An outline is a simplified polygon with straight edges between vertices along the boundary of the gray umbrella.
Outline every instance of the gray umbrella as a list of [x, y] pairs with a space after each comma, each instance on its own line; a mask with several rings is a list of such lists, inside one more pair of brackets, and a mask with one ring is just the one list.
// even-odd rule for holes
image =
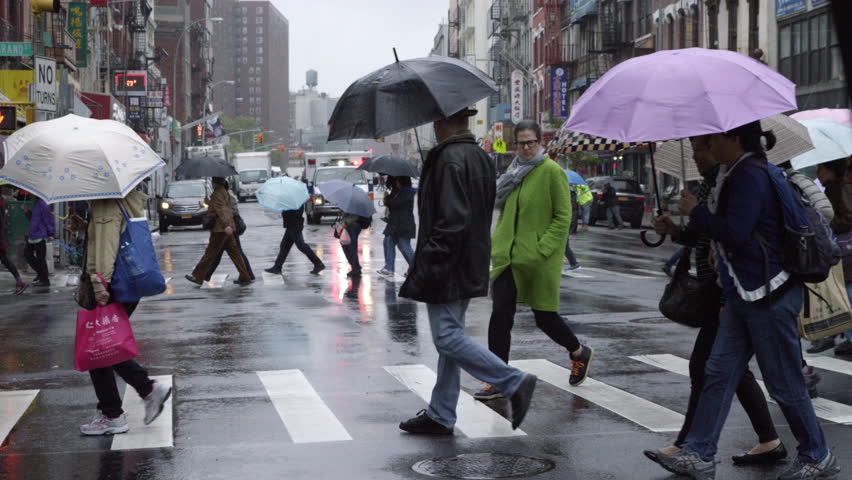
[[369, 74], [350, 85], [338, 102], [329, 122], [330, 130], [328, 140], [361, 138], [376, 139], [411, 128], [445, 118], [496, 92], [498, 88], [491, 78], [471, 64], [449, 57], [434, 56], [396, 62]]
[[387, 155], [371, 159], [357, 168], [371, 172], [398, 177], [418, 177], [419, 174], [414, 164], [410, 161], [402, 158]]
[[351, 183], [341, 180], [331, 180], [331, 181], [320, 184], [317, 187], [324, 198], [335, 204], [344, 212], [365, 217], [369, 217], [376, 211], [373, 202], [365, 192], [355, 185]]

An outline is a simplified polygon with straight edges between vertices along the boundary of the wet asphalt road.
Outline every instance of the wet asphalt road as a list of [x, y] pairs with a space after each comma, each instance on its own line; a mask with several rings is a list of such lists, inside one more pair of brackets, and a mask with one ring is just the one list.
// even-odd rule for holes
[[[96, 399], [87, 374], [73, 370], [75, 308], [70, 287], [57, 286], [16, 298], [5, 294], [12, 286], [7, 276], [0, 278], [0, 430], [7, 421], [12, 429], [0, 445], [0, 479], [428, 479], [410, 469], [418, 461], [467, 453], [500, 452], [552, 460], [556, 468], [533, 479], [675, 479], [642, 456], [641, 450], [670, 444], [677, 432], [653, 432], [685, 412], [689, 379], [675, 372], [691, 351], [695, 331], [660, 320], [656, 305], [667, 280], [658, 269], [676, 247], [642, 248], [636, 231], [612, 231], [598, 227], [572, 237], [571, 244], [583, 267], [575, 277], [563, 277], [561, 311], [581, 340], [597, 349], [590, 380], [576, 395], [559, 387], [560, 380], [540, 381], [521, 435], [500, 436], [459, 431], [446, 438], [415, 437], [399, 432], [397, 424], [426, 406], [415, 379], [406, 384], [393, 374], [398, 365], [412, 365], [420, 373], [435, 369], [437, 357], [431, 341], [425, 307], [395, 296], [403, 277], [389, 281], [374, 274], [383, 265], [380, 220], [360, 236], [365, 276], [359, 284], [345, 278], [348, 266], [328, 224], [306, 227], [305, 236], [329, 268], [319, 276], [308, 275], [310, 264], [300, 252], [292, 250], [281, 277], [260, 275], [273, 262], [282, 232], [279, 216], [250, 203], [240, 208], [250, 228], [242, 241], [259, 281], [242, 289], [230, 283], [237, 273], [226, 257], [218, 273], [230, 275], [221, 288], [200, 288], [182, 279], [200, 258], [208, 233], [195, 228], [177, 229], [155, 240], [164, 275], [171, 278], [166, 294], [143, 301], [131, 319], [142, 355], [138, 359], [154, 375], [172, 375], [174, 387], [170, 413], [155, 421], [172, 446], [136, 449], [138, 437], [121, 446], [120, 437], [80, 437], [77, 426], [93, 416]], [[773, 479], [784, 466], [760, 468], [732, 467], [729, 457], [753, 445], [756, 437], [737, 401], [721, 437], [717, 479]], [[513, 334], [512, 358], [540, 368], [570, 367], [567, 353], [535, 328], [531, 312], [520, 307]], [[821, 369], [820, 392], [841, 415], [852, 405], [852, 378], [846, 373]], [[852, 478], [852, 427], [823, 419], [824, 430], [845, 469], [839, 478]], [[485, 344], [490, 302], [477, 298], [468, 309], [468, 333]], [[469, 415], [494, 423], [507, 411], [506, 401], [497, 399]], [[772, 415], [788, 448], [796, 446], [780, 410], [771, 404]], [[34, 398], [16, 413], [7, 395], [11, 392], [32, 391]], [[282, 404], [279, 389], [300, 387], [299, 394]], [[462, 389], [472, 394], [481, 384], [465, 374]], [[675, 359], [668, 370], [648, 363], [651, 358]], [[295, 380], [277, 384], [268, 379], [284, 371]], [[329, 425], [336, 425], [348, 439], [333, 441]], [[397, 271], [404, 272], [404, 260], [397, 254]]]

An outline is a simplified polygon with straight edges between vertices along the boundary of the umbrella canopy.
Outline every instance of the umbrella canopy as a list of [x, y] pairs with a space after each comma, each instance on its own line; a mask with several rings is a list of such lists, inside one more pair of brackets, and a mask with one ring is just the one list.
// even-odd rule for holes
[[815, 148], [791, 159], [794, 168], [802, 168], [852, 156], [852, 127], [843, 124], [832, 120], [821, 119], [801, 120], [808, 129]]
[[612, 152], [643, 145], [645, 142], [624, 142], [582, 133], [570, 130], [565, 128], [565, 123], [557, 133], [547, 146], [546, 150], [551, 153], [565, 154], [585, 151]]
[[349, 86], [337, 103], [329, 122], [330, 129], [328, 140], [363, 138], [375, 139], [445, 118], [498, 91], [495, 82], [475, 66], [457, 59], [440, 56], [433, 56], [396, 62], [366, 75]]
[[175, 175], [192, 178], [213, 177], [225, 177], [239, 175], [234, 167], [222, 159], [210, 157], [197, 157], [182, 162], [175, 171]]
[[67, 115], [58, 119], [30, 124], [11, 135], [0, 146], [0, 155], [6, 162], [0, 162], [0, 179], [31, 192], [49, 203], [67, 201], [112, 198], [123, 198], [145, 178], [166, 164], [129, 126], [112, 120], [95, 120], [72, 115]]
[[354, 184], [341, 180], [333, 180], [318, 185], [320, 192], [325, 198], [338, 206], [343, 212], [356, 215], [367, 217], [371, 216], [376, 211], [373, 202], [366, 193]]
[[411, 161], [392, 156], [382, 156], [368, 160], [357, 168], [371, 172], [400, 177], [419, 177], [417, 169]]
[[791, 118], [798, 120], [823, 119], [833, 120], [852, 127], [852, 110], [848, 109], [835, 109], [823, 108], [821, 109], [809, 110], [797, 112], [791, 115]]
[[576, 103], [564, 128], [625, 142], [660, 141], [721, 132], [776, 114], [796, 109], [795, 85], [787, 79], [767, 66], [751, 58], [732, 51], [691, 48], [676, 50], [666, 50], [630, 59], [615, 66], [589, 87]]
[[268, 179], [256, 192], [256, 197], [260, 205], [265, 208], [272, 210], [282, 211], [287, 210], [297, 210], [304, 204], [309, 197], [307, 187], [304, 183], [289, 177], [283, 176]]
[[575, 171], [568, 169], [565, 170], [568, 179], [570, 184], [579, 185], [586, 185], [585, 181], [580, 174]]
[[[787, 161], [814, 148], [807, 126], [783, 114], [777, 114], [761, 120], [762, 130], [770, 130], [775, 134], [777, 141], [773, 149], [766, 152], [768, 161], [776, 165]], [[679, 179], [684, 179], [683, 171], [685, 166], [685, 181], [700, 180], [701, 176], [693, 160], [693, 152], [691, 144], [687, 139], [669, 141], [662, 144], [656, 153], [656, 168]]]

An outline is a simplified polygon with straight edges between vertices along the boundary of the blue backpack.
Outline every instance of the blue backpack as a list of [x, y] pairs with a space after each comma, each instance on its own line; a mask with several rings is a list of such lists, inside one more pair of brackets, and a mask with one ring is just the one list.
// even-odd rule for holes
[[137, 302], [144, 297], [157, 295], [165, 291], [166, 284], [159, 268], [148, 225], [145, 219], [132, 219], [119, 201], [118, 203], [125, 220], [125, 227], [121, 233], [119, 241], [119, 247], [111, 283], [113, 297], [116, 301], [128, 303]]
[[[747, 159], [748, 164], [766, 170], [781, 206], [784, 228], [783, 241], [780, 247], [784, 270], [801, 282], [810, 283], [820, 283], [828, 278], [831, 267], [839, 263], [841, 259], [841, 252], [835, 235], [826, 219], [819, 212], [805, 193], [796, 185], [790, 181], [783, 169], [767, 162], [764, 156]], [[768, 280], [768, 249], [778, 247], [770, 245], [756, 230], [753, 235], [758, 241], [767, 260], [766, 267]]]

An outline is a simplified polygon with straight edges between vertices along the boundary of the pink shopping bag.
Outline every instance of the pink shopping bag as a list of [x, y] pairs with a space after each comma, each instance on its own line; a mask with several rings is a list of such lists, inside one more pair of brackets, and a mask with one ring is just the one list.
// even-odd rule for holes
[[139, 356], [138, 350], [129, 320], [122, 304], [116, 302], [103, 306], [98, 306], [93, 310], [78, 310], [75, 346], [75, 369], [82, 372], [98, 368], [108, 367]]

